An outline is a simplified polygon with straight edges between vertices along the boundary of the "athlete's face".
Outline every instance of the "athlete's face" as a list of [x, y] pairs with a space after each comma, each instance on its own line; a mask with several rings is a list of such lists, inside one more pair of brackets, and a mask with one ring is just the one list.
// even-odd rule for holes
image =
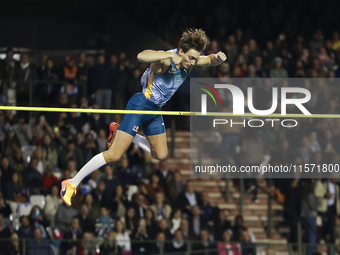
[[184, 68], [190, 68], [196, 65], [198, 59], [200, 55], [200, 52], [196, 51], [198, 50], [191, 49], [185, 53], [184, 53], [182, 49], [179, 49], [179, 54], [182, 58], [182, 63], [181, 63]]

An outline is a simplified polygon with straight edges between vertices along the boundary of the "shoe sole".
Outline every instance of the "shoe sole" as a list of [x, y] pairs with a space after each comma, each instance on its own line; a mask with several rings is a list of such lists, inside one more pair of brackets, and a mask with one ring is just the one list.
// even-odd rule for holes
[[[117, 123], [113, 122], [112, 122], [109, 127], [110, 133], [108, 137], [107, 138], [107, 144], [108, 148], [110, 148], [109, 143], [110, 140], [117, 129], [115, 130], [113, 130], [113, 125], [115, 125], [119, 126]], [[112, 146], [112, 143], [111, 144]]]
[[64, 189], [65, 185], [67, 185], [67, 183], [63, 181], [62, 184], [61, 190], [60, 193], [61, 198], [62, 198], [66, 205], [71, 206], [71, 202], [69, 205], [69, 203], [65, 201], [64, 196], [63, 197], [62, 193]]

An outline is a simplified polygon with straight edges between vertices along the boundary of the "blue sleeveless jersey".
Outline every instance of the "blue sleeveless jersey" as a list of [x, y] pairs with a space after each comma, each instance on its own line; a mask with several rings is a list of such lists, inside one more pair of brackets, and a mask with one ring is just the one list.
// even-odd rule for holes
[[[164, 73], [160, 74], [156, 74], [151, 71], [151, 68], [148, 68], [144, 73], [141, 79], [141, 83], [143, 87], [142, 91], [145, 97], [158, 106], [162, 107], [174, 94], [177, 90], [183, 83], [189, 75], [189, 69], [177, 69], [175, 65], [171, 61], [171, 65], [169, 67]], [[167, 52], [173, 52], [177, 53], [179, 49], [174, 49]]]

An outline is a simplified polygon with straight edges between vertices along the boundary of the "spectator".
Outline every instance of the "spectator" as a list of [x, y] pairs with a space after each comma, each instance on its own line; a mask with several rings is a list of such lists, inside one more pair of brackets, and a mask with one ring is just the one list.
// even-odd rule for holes
[[170, 252], [175, 253], [180, 255], [181, 254], [186, 254], [187, 250], [187, 244], [184, 240], [183, 235], [181, 231], [182, 230], [177, 230], [175, 233], [174, 237], [172, 241], [172, 243], [170, 247]]
[[[157, 192], [155, 198], [155, 204], [150, 206], [150, 208], [153, 212], [155, 216], [155, 220], [159, 220], [164, 219], [169, 220], [171, 212], [171, 208], [169, 205], [165, 204], [164, 205], [164, 201], [165, 197], [163, 193]], [[155, 176], [154, 174], [153, 176]]]
[[[189, 240], [193, 240], [195, 239], [195, 235], [191, 229], [190, 231], [189, 225], [189, 221], [186, 219], [182, 218], [180, 225], [180, 229], [184, 238], [186, 241]], [[176, 234], [176, 231], [175, 232]]]
[[6, 134], [10, 128], [11, 126], [9, 122], [5, 120], [5, 115], [4, 111], [0, 111], [0, 142], [3, 142], [4, 138], [5, 138]]
[[275, 63], [275, 69], [271, 69], [270, 72], [270, 77], [273, 78], [288, 78], [288, 74], [286, 70], [282, 66], [282, 59], [279, 57], [275, 57], [274, 61]]
[[84, 159], [86, 162], [90, 160], [93, 156], [99, 153], [97, 144], [94, 137], [94, 133], [93, 132], [89, 132], [85, 135], [85, 139], [81, 146], [81, 147], [83, 154]]
[[117, 185], [115, 188], [114, 197], [112, 202], [112, 206], [110, 206], [110, 208], [114, 208], [112, 210], [114, 214], [115, 215], [120, 218], [124, 216], [129, 205], [129, 201], [128, 201], [126, 196], [123, 192], [123, 189], [121, 185]]
[[83, 235], [81, 243], [78, 243], [77, 250], [78, 254], [81, 255], [93, 255], [97, 254], [95, 250], [96, 248], [93, 242], [94, 237], [93, 233], [85, 232]]
[[59, 189], [57, 185], [55, 184], [53, 184], [50, 188], [50, 194], [47, 195], [45, 201], [44, 214], [45, 212], [46, 217], [51, 223], [52, 226], [54, 226], [55, 215], [56, 215], [58, 207], [59, 207], [62, 202], [63, 204], [63, 202], [59, 195]]
[[187, 214], [190, 215], [192, 207], [196, 205], [200, 205], [201, 203], [200, 194], [194, 190], [192, 186], [192, 182], [190, 181], [191, 180], [187, 181], [185, 190], [180, 194], [178, 196], [175, 205], [182, 210], [182, 212]]
[[10, 167], [9, 161], [7, 157], [2, 157], [1, 162], [1, 181], [0, 179], [1, 183], [2, 190], [6, 198], [10, 195], [8, 193], [7, 195], [7, 190], [6, 188], [8, 184], [9, 183], [10, 183], [12, 178], [11, 177], [14, 171], [11, 166]]
[[51, 186], [57, 182], [58, 182], [58, 178], [54, 175], [54, 171], [53, 170], [52, 165], [47, 165], [45, 169], [44, 175], [42, 177], [43, 182], [46, 190], [48, 190]]
[[78, 84], [77, 86], [78, 80], [78, 68], [75, 63], [74, 56], [70, 55], [66, 57], [66, 62], [63, 66], [60, 72], [60, 75], [61, 79], [66, 81], [69, 83], [60, 91], [63, 93], [67, 93], [68, 95], [72, 95], [73, 100], [75, 100], [75, 97], [78, 93]]
[[214, 255], [218, 252], [213, 251], [216, 250], [216, 245], [210, 242], [209, 238], [209, 234], [207, 230], [201, 230], [200, 233], [200, 242], [195, 243], [193, 246], [193, 251], [197, 252], [201, 252], [199, 254], [210, 255]]
[[[41, 86], [38, 86], [37, 93], [39, 96], [40, 103], [41, 102], [46, 104], [50, 104], [55, 102], [55, 95], [59, 93], [60, 89], [60, 84], [54, 82], [58, 80], [57, 69], [54, 64], [53, 60], [51, 58], [47, 58], [43, 63], [44, 70], [40, 70], [39, 79], [45, 81], [44, 83], [38, 84]], [[47, 55], [44, 56], [48, 57]]]
[[138, 226], [138, 221], [136, 216], [135, 218], [135, 209], [132, 207], [131, 207], [127, 209], [125, 216], [121, 218], [121, 220], [125, 226], [126, 227], [126, 231], [129, 233], [130, 237], [132, 234]]
[[27, 163], [26, 160], [23, 159], [23, 154], [21, 148], [16, 148], [13, 153], [11, 158], [9, 159], [11, 167], [15, 171], [16, 171], [21, 174], [25, 167], [27, 167]]
[[147, 210], [146, 208], [145, 218], [147, 231], [152, 239], [155, 237], [156, 232], [155, 232], [157, 228], [157, 223], [155, 219], [155, 215], [153, 211], [149, 207]]
[[16, 65], [14, 68], [14, 77], [17, 81], [16, 88], [16, 99], [17, 103], [21, 105], [24, 104], [28, 103], [29, 95], [29, 88], [33, 85], [32, 82], [38, 80], [38, 77], [35, 70], [31, 64], [30, 62], [30, 58], [28, 54], [25, 53], [21, 55], [21, 57], [20, 64]]
[[2, 193], [0, 193], [0, 214], [2, 214], [5, 218], [9, 219], [9, 217], [12, 212], [12, 210], [10, 206], [6, 203], [5, 198], [4, 198]]
[[[142, 241], [149, 240], [149, 234], [147, 231], [145, 220], [144, 218], [140, 218], [139, 221], [138, 225], [132, 235], [132, 239]], [[132, 254], [137, 255], [143, 254], [147, 254], [149, 250], [149, 243], [145, 242], [132, 242]]]
[[35, 121], [32, 126], [32, 132], [33, 144], [37, 145], [41, 145], [43, 142], [43, 137], [46, 133], [47, 134], [51, 137], [52, 137], [53, 133], [52, 129], [50, 125], [47, 121], [44, 115], [38, 115]]
[[309, 146], [308, 146], [310, 151], [313, 153], [315, 153], [321, 151], [321, 147], [318, 141], [317, 134], [318, 133], [314, 131], [310, 133], [309, 140]]
[[[105, 194], [106, 193], [110, 198], [115, 192], [115, 190], [119, 182], [119, 181], [114, 174], [114, 170], [112, 166], [113, 165], [106, 165], [105, 167], [104, 165], [105, 177], [103, 180], [106, 186]], [[121, 193], [120, 196], [122, 195]]]
[[36, 158], [31, 158], [31, 160], [28, 167], [25, 168], [23, 172], [24, 186], [28, 187], [30, 191], [30, 194], [44, 194], [45, 190], [45, 188], [42, 180], [42, 176], [38, 170], [37, 171], [38, 163], [38, 159]]
[[44, 171], [43, 162], [43, 157], [41, 149], [37, 148], [38, 149], [34, 150], [31, 156], [31, 158], [36, 158], [38, 161], [37, 169], [40, 174], [43, 175]]
[[231, 224], [232, 223], [228, 220], [229, 212], [227, 209], [222, 209], [219, 211], [219, 215], [218, 219], [215, 219], [214, 228], [215, 232], [214, 235], [214, 239], [218, 241], [222, 241], [223, 235], [223, 234], [226, 230], [230, 231], [232, 227]]
[[11, 237], [11, 241], [9, 245], [8, 246], [8, 254], [13, 255], [17, 254], [21, 254], [22, 250], [22, 248], [20, 243], [19, 238], [17, 233], [12, 233]]
[[144, 218], [145, 216], [146, 208], [145, 203], [145, 199], [144, 195], [140, 194], [138, 194], [135, 196], [134, 203], [134, 207], [136, 214], [137, 219]]
[[68, 140], [66, 149], [65, 150], [61, 150], [59, 154], [59, 165], [62, 169], [66, 169], [68, 160], [69, 161], [72, 160], [76, 162], [76, 169], [81, 169], [82, 165], [83, 165], [84, 159], [80, 149], [75, 145], [75, 141], [71, 140]]
[[101, 151], [105, 151], [107, 147], [107, 135], [105, 129], [100, 129], [98, 133], [97, 141], [98, 145], [98, 150]]
[[87, 207], [89, 211], [89, 217], [92, 221], [96, 221], [100, 214], [100, 203], [97, 201], [93, 199], [93, 195], [91, 193], [87, 193], [89, 194], [86, 194], [84, 199], [84, 203]]
[[58, 207], [55, 217], [55, 227], [61, 231], [66, 231], [72, 219], [78, 215], [77, 211], [72, 207], [67, 206], [65, 203], [61, 203]]
[[87, 84], [89, 75], [89, 67], [86, 62], [86, 56], [85, 52], [81, 52], [78, 57], [77, 69], [78, 73], [79, 81], [81, 86], [85, 86]]
[[66, 230], [63, 237], [63, 241], [60, 247], [62, 254], [70, 254], [74, 253], [77, 254], [79, 246], [79, 241], [82, 237], [82, 233], [79, 227], [79, 222], [77, 218], [73, 218], [70, 222], [70, 225]]
[[6, 56], [4, 60], [5, 64], [5, 68], [6, 74], [9, 79], [13, 79], [15, 67], [20, 63], [13, 58], [14, 54], [15, 53], [13, 48], [12, 47], [8, 47], [6, 50]]
[[170, 232], [173, 236], [175, 232], [175, 231], [180, 228], [182, 218], [182, 214], [180, 209], [177, 208], [172, 211], [171, 221], [170, 221], [171, 223], [171, 227]]
[[43, 167], [45, 170], [47, 165], [57, 166], [58, 153], [56, 148], [53, 143], [52, 140], [51, 136], [49, 134], [45, 134], [42, 138], [42, 143], [39, 148], [42, 151]]
[[83, 204], [81, 207], [80, 214], [78, 215], [78, 219], [80, 228], [83, 232], [87, 232], [94, 233], [95, 231], [94, 224], [95, 224], [93, 220], [89, 218], [89, 210], [87, 206], [88, 205]]
[[217, 247], [219, 250], [219, 255], [241, 255], [240, 246], [238, 243], [232, 243], [231, 240], [231, 235], [228, 230], [227, 230], [223, 232], [223, 243], [219, 243], [218, 242]]
[[8, 196], [7, 199], [12, 200], [10, 201], [25, 203], [29, 200], [30, 193], [29, 188], [23, 185], [23, 180], [22, 175], [20, 175], [16, 172], [14, 172], [12, 176], [12, 178], [11, 182], [7, 184], [7, 192]]
[[18, 232], [19, 238], [30, 239], [30, 238], [34, 238], [34, 227], [32, 227], [30, 223], [29, 218], [28, 216], [21, 216], [20, 219], [20, 226]]
[[28, 242], [27, 247], [27, 254], [30, 255], [43, 254], [50, 255], [54, 255], [54, 253], [51, 247], [51, 246], [47, 240], [42, 239], [43, 232], [42, 231], [39, 227], [36, 227], [34, 230], [34, 241], [30, 242]]
[[124, 224], [120, 221], [117, 221], [116, 224], [115, 228], [117, 244], [119, 245], [122, 251], [125, 255], [131, 255], [131, 244], [129, 234], [125, 230]]
[[8, 131], [2, 144], [2, 154], [7, 157], [11, 156], [14, 152], [16, 149], [20, 149], [21, 148], [21, 144], [20, 140], [14, 131], [14, 130], [11, 126], [8, 130]]
[[114, 231], [110, 231], [107, 238], [104, 243], [100, 247], [100, 254], [103, 255], [121, 255], [121, 249], [117, 243], [116, 238], [116, 234]]
[[102, 206], [108, 207], [106, 206], [110, 205], [110, 201], [111, 197], [105, 192], [106, 188], [104, 181], [99, 181], [98, 185], [95, 190], [94, 189], [91, 193], [93, 197], [94, 200]]
[[[171, 205], [174, 204], [179, 194], [183, 191], [184, 187], [184, 184], [182, 180], [182, 176], [179, 170], [175, 170], [173, 173], [173, 177], [171, 180], [167, 179], [166, 186], [166, 190], [167, 198], [169, 202]], [[170, 175], [167, 176], [170, 177]]]
[[150, 254], [152, 254], [156, 255], [161, 254], [167, 251], [168, 250], [168, 246], [166, 242], [165, 244], [166, 239], [165, 238], [165, 234], [163, 232], [159, 232], [158, 234], [157, 232], [156, 239], [155, 237], [156, 242], [151, 244], [150, 250]]
[[137, 181], [138, 176], [136, 175], [139, 173], [134, 172], [132, 168], [130, 167], [129, 163], [128, 158], [124, 156], [124, 157], [121, 158], [120, 163], [120, 167], [118, 167], [117, 172], [117, 176], [124, 188], [128, 185], [134, 185], [138, 182]]
[[29, 216], [30, 216], [29, 221], [30, 219], [30, 224], [33, 229], [37, 227], [39, 227], [42, 231], [42, 237], [47, 239], [48, 235], [46, 231], [46, 228], [50, 226], [50, 222], [46, 217], [44, 214], [44, 213], [40, 207], [36, 205], [34, 205], [31, 209]]
[[200, 210], [202, 215], [201, 218], [202, 218], [202, 222], [205, 226], [211, 218], [213, 213], [213, 208], [210, 204], [209, 200], [209, 196], [208, 192], [202, 192], [201, 197], [202, 203], [199, 207]]
[[146, 187], [149, 194], [155, 199], [156, 192], [157, 193], [164, 193], [164, 190], [162, 186], [160, 185], [159, 180], [159, 176], [155, 173], [154, 173], [151, 175], [150, 182]]
[[[9, 239], [11, 236], [11, 231], [5, 224], [5, 222], [4, 215], [0, 213], [0, 238], [3, 239]], [[7, 242], [5, 241], [0, 240], [0, 251], [2, 251], [6, 250], [7, 246]]]
[[242, 232], [241, 239], [240, 238], [242, 249], [242, 255], [256, 255], [256, 249], [254, 245], [253, 243], [252, 245], [251, 237], [248, 231], [246, 230]]
[[167, 164], [167, 160], [161, 160], [159, 163], [159, 167], [155, 172], [159, 177], [159, 184], [163, 187], [167, 186], [166, 185], [166, 180], [167, 176], [169, 173], [169, 169]]
[[[314, 191], [314, 183], [310, 180], [306, 179], [302, 184], [301, 201], [302, 199], [301, 206], [301, 212], [300, 214], [304, 221], [305, 225], [307, 240], [306, 240], [308, 244], [312, 244], [317, 243], [317, 223], [316, 225], [317, 210], [320, 205], [319, 199], [315, 196]], [[312, 255], [316, 247], [314, 246], [307, 246], [306, 251], [306, 255]]]
[[[99, 55], [97, 61], [98, 61], [97, 65], [94, 66], [92, 70], [92, 86], [93, 86], [92, 90], [95, 91], [96, 97], [96, 102], [99, 106], [100, 108], [105, 109], [110, 109], [111, 107], [112, 90], [109, 86], [109, 69], [105, 63], [105, 58], [104, 54], [100, 54], [102, 55]], [[105, 115], [106, 119], [106, 123], [109, 124], [110, 122], [110, 115], [106, 114], [108, 115]]]
[[171, 239], [174, 236], [170, 233], [170, 229], [169, 231], [167, 220], [163, 219], [158, 221], [158, 231], [156, 232], [162, 232], [164, 233], [167, 240]]
[[115, 221], [111, 218], [110, 213], [110, 209], [105, 207], [101, 207], [101, 212], [99, 217], [96, 221], [95, 226], [95, 231], [97, 236], [104, 238], [106, 238], [110, 231], [113, 230], [115, 223]]
[[252, 242], [254, 242], [256, 241], [255, 237], [251, 231], [247, 229], [247, 228], [244, 224], [244, 220], [242, 215], [237, 215], [234, 220], [234, 225], [232, 228], [232, 234], [233, 232], [232, 238], [235, 242], [239, 242], [241, 240], [243, 231], [248, 231], [249, 235], [250, 234]]

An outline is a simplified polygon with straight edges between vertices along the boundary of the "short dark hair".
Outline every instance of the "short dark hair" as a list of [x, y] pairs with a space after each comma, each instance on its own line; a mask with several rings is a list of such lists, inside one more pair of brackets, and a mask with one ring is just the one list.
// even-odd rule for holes
[[196, 29], [192, 28], [187, 31], [184, 31], [180, 40], [179, 44], [179, 48], [181, 48], [184, 52], [185, 53], [191, 49], [198, 50], [196, 51], [200, 52], [205, 49], [207, 42], [207, 38], [205, 33], [206, 32], [201, 29]]

